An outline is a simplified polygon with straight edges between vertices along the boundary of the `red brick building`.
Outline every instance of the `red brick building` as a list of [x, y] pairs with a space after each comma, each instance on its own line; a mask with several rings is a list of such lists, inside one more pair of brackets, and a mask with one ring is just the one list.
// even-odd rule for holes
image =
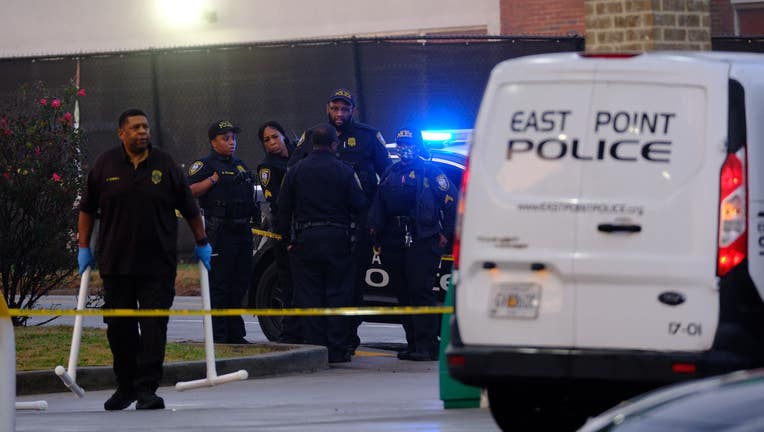
[[572, 0], [535, 0], [531, 2], [520, 0], [500, 0], [501, 26], [501, 34], [525, 34], [556, 35], [572, 33], [583, 35], [587, 33], [586, 19], [588, 7], [596, 9], [598, 3], [604, 10], [609, 7], [615, 9], [620, 5], [624, 20], [628, 20], [628, 11], [659, 10], [663, 8], [682, 9], [693, 11], [709, 10], [711, 36], [729, 36], [738, 35], [743, 36], [764, 35], [764, 0], [628, 0], [624, 1]]

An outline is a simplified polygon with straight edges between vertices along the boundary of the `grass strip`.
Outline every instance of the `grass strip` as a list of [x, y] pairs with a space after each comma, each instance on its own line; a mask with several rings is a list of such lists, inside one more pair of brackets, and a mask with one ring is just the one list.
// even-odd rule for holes
[[[16, 348], [16, 370], [21, 371], [54, 369], [57, 365], [68, 366], [68, 361], [72, 335], [72, 326], [38, 326], [34, 327], [18, 327], [14, 328]], [[111, 366], [112, 360], [105, 329], [85, 327], [82, 333], [79, 355], [78, 367], [93, 366]], [[205, 360], [204, 344], [195, 342], [168, 342], [166, 350], [165, 362], [190, 361], [201, 361]], [[215, 349], [215, 356], [220, 359], [225, 358], [247, 357], [267, 353], [284, 350], [285, 348], [260, 344], [242, 345], [230, 345], [216, 344]]]

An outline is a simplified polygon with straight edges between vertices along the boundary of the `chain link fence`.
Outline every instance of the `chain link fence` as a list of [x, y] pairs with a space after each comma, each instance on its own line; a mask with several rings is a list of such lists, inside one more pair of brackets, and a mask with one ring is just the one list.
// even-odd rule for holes
[[338, 39], [231, 45], [58, 57], [8, 59], [0, 61], [0, 95], [9, 95], [25, 82], [44, 81], [50, 89], [74, 79], [79, 64], [79, 85], [88, 91], [80, 106], [80, 126], [88, 133], [88, 160], [117, 143], [116, 122], [120, 113], [131, 106], [147, 111], [152, 127], [152, 142], [172, 155], [183, 166], [210, 152], [206, 132], [209, 125], [218, 119], [228, 119], [242, 127], [237, 154], [253, 169], [264, 155], [255, 131], [263, 121], [276, 120], [284, 125], [292, 139], [296, 139], [303, 130], [326, 119], [325, 107], [329, 93], [338, 86], [352, 90], [357, 101], [356, 119], [377, 126], [387, 138], [403, 125], [426, 128], [471, 128], [491, 67], [505, 59], [539, 53], [583, 50], [584, 40], [579, 37], [430, 37], [416, 39], [404, 38]]
[[[259, 43], [38, 58], [0, 59], [0, 98], [12, 95], [22, 83], [42, 81], [51, 89], [75, 79], [88, 92], [80, 107], [80, 124], [87, 134], [87, 155], [90, 162], [103, 151], [117, 144], [117, 116], [127, 108], [138, 107], [147, 113], [152, 126], [152, 142], [167, 151], [184, 167], [210, 151], [206, 131], [212, 122], [227, 118], [242, 127], [237, 154], [253, 170], [265, 155], [257, 137], [257, 127], [267, 120], [279, 120], [294, 141], [302, 131], [326, 119], [325, 108], [328, 96], [334, 88], [345, 87], [352, 91], [357, 102], [356, 119], [375, 126], [390, 140], [398, 127], [406, 126], [427, 129], [472, 129], [489, 72], [501, 60], [534, 54], [584, 50], [583, 37], [429, 36], [422, 37], [353, 38]], [[764, 52], [764, 38], [721, 37], [712, 39], [713, 50]], [[181, 238], [181, 250], [192, 250], [190, 235], [184, 228]]]
[[[431, 129], [447, 128], [464, 129], [472, 127], [490, 70], [502, 60], [531, 54], [583, 50], [585, 40], [581, 37], [429, 36], [414, 39], [401, 37], [290, 41], [40, 58], [19, 58], [0, 60], [0, 97], [12, 94], [23, 83], [42, 81], [51, 89], [75, 79], [79, 64], [79, 84], [89, 92], [80, 105], [81, 125], [88, 135], [87, 153], [90, 161], [105, 149], [117, 144], [115, 119], [128, 107], [140, 107], [150, 116], [153, 143], [170, 153], [179, 164], [186, 166], [195, 159], [208, 153], [207, 127], [214, 121], [227, 118], [242, 127], [237, 154], [253, 169], [264, 155], [256, 134], [258, 126], [266, 120], [278, 120], [294, 141], [304, 129], [326, 119], [325, 108], [327, 96], [336, 87], [346, 87], [353, 92], [357, 102], [356, 119], [374, 125], [389, 139], [403, 125]], [[717, 37], [712, 42], [713, 50], [764, 52], [764, 38]]]

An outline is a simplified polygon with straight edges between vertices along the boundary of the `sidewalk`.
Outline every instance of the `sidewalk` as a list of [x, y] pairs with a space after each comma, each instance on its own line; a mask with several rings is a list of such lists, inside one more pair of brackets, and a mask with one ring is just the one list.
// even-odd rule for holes
[[[216, 360], [216, 371], [219, 376], [243, 369], [247, 371], [250, 379], [258, 377], [323, 370], [328, 368], [328, 353], [325, 347], [309, 345], [289, 345], [272, 343], [274, 346], [291, 347], [291, 349], [242, 358], [220, 359]], [[51, 368], [50, 370], [18, 372], [16, 376], [16, 395], [22, 395], [61, 392], [68, 392], [69, 390]], [[188, 381], [206, 378], [206, 365], [205, 361], [167, 363], [164, 366], [164, 376], [159, 386], [173, 386], [179, 381]], [[111, 366], [101, 367], [82, 367], [77, 369], [77, 383], [86, 391], [112, 389], [117, 388]]]

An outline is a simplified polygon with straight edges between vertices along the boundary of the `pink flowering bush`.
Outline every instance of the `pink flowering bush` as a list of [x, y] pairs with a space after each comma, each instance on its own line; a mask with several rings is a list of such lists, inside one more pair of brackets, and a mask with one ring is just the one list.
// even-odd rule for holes
[[[68, 85], [53, 91], [40, 84], [21, 87], [12, 98], [0, 101], [0, 198], [0, 287], [9, 307], [31, 309], [40, 298], [54, 288], [58, 287], [77, 270], [76, 262], [77, 250], [75, 238], [78, 211], [75, 203], [83, 186], [84, 143], [85, 137], [83, 131], [74, 127], [74, 110], [76, 100], [84, 95], [84, 90]], [[27, 317], [13, 317], [14, 325], [25, 325]]]

